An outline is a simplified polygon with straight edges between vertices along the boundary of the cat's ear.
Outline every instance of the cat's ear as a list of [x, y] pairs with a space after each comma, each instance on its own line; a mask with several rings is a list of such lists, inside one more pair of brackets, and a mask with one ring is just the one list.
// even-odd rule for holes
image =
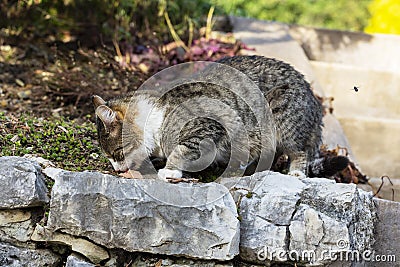
[[97, 108], [98, 107], [102, 105], [105, 105], [106, 104], [105, 99], [104, 101], [101, 97], [97, 95], [93, 95], [92, 98], [92, 102], [96, 110]]
[[115, 111], [112, 110], [112, 109], [105, 105], [101, 105], [97, 107], [95, 113], [97, 117], [101, 120], [107, 132], [109, 131], [113, 123], [117, 120], [116, 115], [117, 115]]

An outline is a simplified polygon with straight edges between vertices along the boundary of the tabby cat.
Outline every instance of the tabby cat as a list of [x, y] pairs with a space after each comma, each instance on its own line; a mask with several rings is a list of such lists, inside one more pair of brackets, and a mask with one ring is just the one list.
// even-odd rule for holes
[[[222, 80], [224, 68], [209, 68], [207, 73], [211, 73], [211, 79], [195, 80], [178, 84], [163, 94], [155, 95], [148, 91], [139, 91], [107, 101], [98, 96], [93, 96], [97, 123], [98, 136], [100, 145], [116, 171], [123, 172], [133, 169], [146, 173], [144, 166], [156, 166], [159, 179], [200, 176], [204, 178], [204, 173], [215, 176], [240, 174], [246, 175], [267, 169], [282, 155], [286, 155], [290, 161], [289, 174], [300, 176], [309, 176], [328, 177], [345, 168], [348, 163], [347, 158], [339, 156], [328, 159], [319, 158], [319, 148], [321, 144], [322, 106], [313, 94], [308, 83], [301, 74], [288, 64], [275, 59], [258, 56], [235, 56], [219, 60], [216, 65], [224, 67], [228, 66], [244, 74], [248, 80], [248, 84], [253, 83], [255, 87], [246, 91], [244, 99], [237, 96], [237, 92], [226, 86], [211, 81]], [[272, 119], [266, 123], [267, 127], [262, 127], [256, 117], [259, 109], [253, 107], [261, 100], [265, 101], [265, 109]], [[243, 156], [237, 151], [246, 151]]]

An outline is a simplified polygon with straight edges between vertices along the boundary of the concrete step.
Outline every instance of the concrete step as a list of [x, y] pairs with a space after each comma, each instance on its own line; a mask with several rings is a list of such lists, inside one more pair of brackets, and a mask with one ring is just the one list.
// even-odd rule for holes
[[[380, 199], [376, 199], [375, 202], [377, 209], [378, 220], [376, 223], [374, 232], [375, 234], [375, 242], [373, 247], [375, 254], [380, 256], [380, 259], [390, 259], [387, 257], [392, 257], [392, 261], [383, 262], [383, 261], [378, 262], [370, 261], [364, 264], [363, 266], [368, 267], [400, 267], [399, 259], [400, 253], [400, 248], [398, 240], [400, 239], [399, 214], [400, 214], [400, 203]], [[395, 260], [393, 257], [394, 254]]]
[[400, 119], [384, 119], [377, 117], [360, 116], [348, 117], [337, 117], [342, 126], [352, 148], [352, 150], [363, 172], [370, 177], [379, 177], [383, 175], [387, 175], [392, 178], [400, 176]]
[[[340, 122], [352, 148], [354, 154], [362, 170], [370, 177], [379, 177], [383, 175], [387, 175], [391, 177], [400, 177], [400, 105], [398, 105], [398, 98], [400, 95], [400, 74], [388, 71], [376, 71], [364, 68], [335, 63], [330, 63], [315, 61], [311, 61], [311, 65], [317, 78], [324, 84], [324, 89], [327, 96], [333, 96], [335, 100], [333, 102], [334, 114]], [[352, 89], [355, 85], [360, 87], [357, 93]]]
[[302, 47], [310, 60], [340, 63], [357, 67], [363, 67], [372, 70], [379, 70], [400, 73], [400, 45], [400, 35], [376, 34], [367, 34], [359, 32], [353, 32], [336, 30], [320, 29], [294, 25], [290, 25], [290, 34]]
[[[324, 91], [327, 96], [332, 96], [335, 98], [334, 103], [335, 113], [338, 117], [353, 115], [363, 115], [395, 119], [400, 119], [400, 107], [399, 103], [400, 89], [400, 73], [388, 71], [379, 71], [373, 70], [360, 66], [354, 66], [336, 63], [330, 63], [318, 61], [310, 61], [313, 70], [317, 78], [324, 86]], [[358, 93], [353, 90], [354, 85], [359, 88]]]

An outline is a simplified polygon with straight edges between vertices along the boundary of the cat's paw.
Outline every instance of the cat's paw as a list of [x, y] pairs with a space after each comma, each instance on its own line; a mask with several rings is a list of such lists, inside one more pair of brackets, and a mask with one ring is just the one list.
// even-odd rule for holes
[[306, 177], [305, 173], [299, 170], [293, 170], [289, 172], [288, 175], [294, 176], [300, 178], [298, 179], [302, 179], [306, 178]]
[[182, 178], [182, 171], [178, 170], [174, 170], [166, 169], [165, 168], [163, 169], [158, 170], [158, 178], [164, 181], [168, 181], [167, 178]]

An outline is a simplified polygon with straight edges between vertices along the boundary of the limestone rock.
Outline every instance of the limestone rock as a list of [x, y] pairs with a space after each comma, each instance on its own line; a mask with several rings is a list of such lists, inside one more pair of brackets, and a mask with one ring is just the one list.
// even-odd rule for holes
[[9, 267], [18, 267], [22, 266], [27, 267], [36, 267], [40, 266], [53, 267], [59, 266], [61, 262], [61, 257], [57, 255], [49, 250], [43, 249], [30, 249], [17, 247], [9, 244], [0, 242], [0, 266]]
[[295, 177], [267, 171], [247, 177], [222, 179], [220, 182], [229, 188], [238, 203], [241, 222], [240, 257], [247, 261], [260, 264], [268, 264], [275, 262], [295, 261], [316, 264], [325, 264], [337, 259], [337, 254], [341, 251], [357, 251], [361, 253], [367, 250], [371, 250], [374, 241], [373, 232], [376, 213], [371, 194], [358, 189], [353, 184], [337, 184], [331, 180], [320, 178], [308, 178], [301, 180]]
[[0, 157], [0, 183], [2, 186], [2, 190], [0, 190], [0, 209], [21, 208], [28, 207], [41, 206], [48, 202], [47, 192], [40, 166], [35, 162], [28, 159], [17, 157]]
[[[323, 262], [335, 261], [337, 257], [337, 253], [323, 255], [330, 250], [331, 252], [347, 249], [349, 249], [350, 241], [349, 232], [346, 223], [338, 221], [306, 205], [301, 205], [295, 215], [289, 229], [290, 235], [289, 250], [292, 254], [292, 259], [297, 259], [297, 257], [304, 261], [318, 262], [318, 258]], [[339, 243], [340, 246], [336, 245]]]
[[[246, 260], [257, 258], [257, 254], [260, 249], [265, 246], [274, 251], [285, 251], [286, 245], [287, 226], [289, 225], [297, 204], [300, 198], [300, 194], [305, 185], [296, 178], [289, 176], [283, 178], [280, 174], [268, 172], [257, 173], [249, 177], [223, 179], [221, 182], [230, 188], [233, 193], [238, 201], [239, 211], [240, 209], [241, 225], [240, 256]], [[272, 259], [280, 261], [277, 256]], [[287, 260], [284, 256], [281, 260]]]
[[215, 183], [201, 184], [171, 184], [151, 179], [125, 179], [99, 173], [89, 172], [78, 173], [63, 171], [55, 175], [55, 182], [52, 191], [48, 228], [54, 232], [60, 229], [69, 234], [79, 236], [85, 236], [98, 244], [111, 248], [121, 248], [132, 253], [136, 251], [203, 259], [230, 260], [238, 254], [239, 240], [239, 223], [235, 204], [231, 196], [225, 187]]
[[44, 227], [37, 225], [33, 234], [31, 238], [34, 241], [43, 241], [51, 243], [63, 244], [67, 245], [71, 247], [72, 251], [78, 252], [86, 257], [94, 263], [98, 263], [109, 258], [109, 255], [107, 251], [101, 247], [89, 241], [82, 238], [72, 236], [68, 234], [56, 232], [54, 233], [50, 231]]
[[96, 265], [90, 263], [74, 255], [71, 255], [67, 257], [67, 261], [66, 262], [65, 267], [95, 267]]
[[31, 155], [33, 154], [26, 154], [22, 157], [29, 159], [38, 163], [41, 167], [45, 168], [49, 167], [53, 167], [55, 166], [50, 160], [42, 158], [42, 157]]
[[[359, 251], [372, 250], [372, 246], [374, 242], [374, 224], [377, 219], [377, 211], [372, 198], [372, 193], [357, 189], [356, 184], [338, 184], [331, 180], [314, 178], [304, 179], [304, 183], [308, 185], [303, 194], [303, 203], [330, 217], [338, 222], [344, 223], [348, 226], [350, 240], [345, 240], [349, 245], [349, 249]], [[336, 237], [338, 243], [340, 238]], [[334, 246], [332, 248], [338, 248]]]
[[155, 266], [164, 267], [168, 266], [169, 267], [231, 267], [236, 266], [231, 262], [222, 262], [214, 261], [198, 260], [183, 258], [159, 258], [152, 256], [144, 255], [142, 256], [138, 256], [132, 264], [132, 266], [143, 267], [151, 267]]
[[16, 209], [14, 210], [0, 210], [0, 241], [16, 244], [28, 242], [32, 233], [33, 233], [34, 227], [31, 217], [32, 216], [31, 211], [27, 210], [22, 210]]

